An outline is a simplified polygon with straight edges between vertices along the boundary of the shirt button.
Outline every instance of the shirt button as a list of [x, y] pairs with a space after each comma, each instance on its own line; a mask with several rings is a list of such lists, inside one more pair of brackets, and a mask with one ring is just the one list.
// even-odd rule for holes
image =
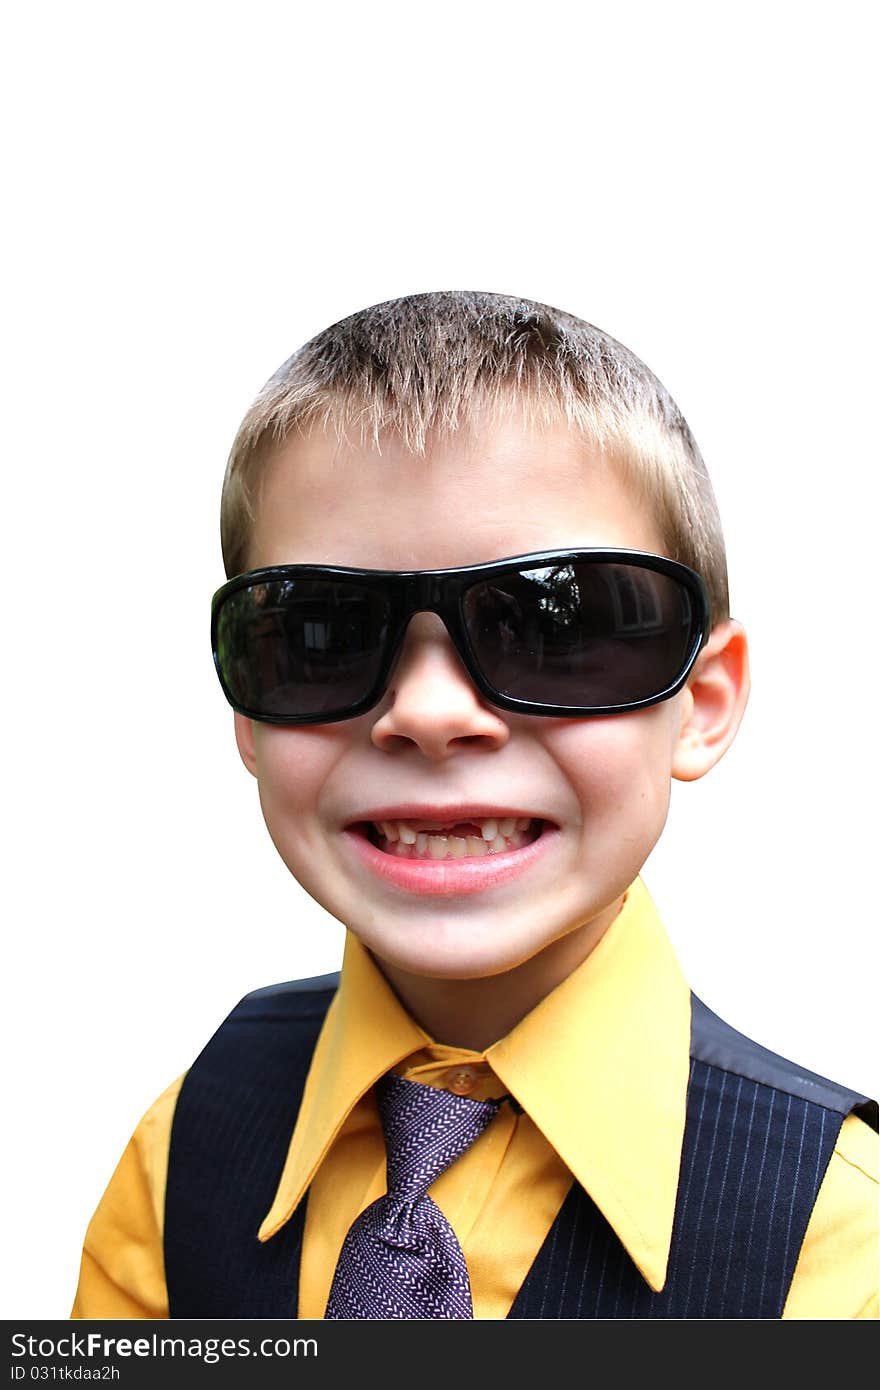
[[445, 1082], [446, 1089], [458, 1095], [465, 1096], [472, 1092], [478, 1080], [478, 1076], [474, 1069], [466, 1065], [462, 1065], [451, 1069], [446, 1073]]

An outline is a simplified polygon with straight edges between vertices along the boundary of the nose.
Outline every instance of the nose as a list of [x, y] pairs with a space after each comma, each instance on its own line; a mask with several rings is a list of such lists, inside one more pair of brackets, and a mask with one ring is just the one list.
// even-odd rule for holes
[[439, 615], [423, 611], [412, 616], [371, 733], [373, 744], [387, 752], [413, 745], [433, 760], [445, 760], [466, 746], [499, 748], [508, 741], [510, 730], [501, 710], [487, 704], [472, 682]]

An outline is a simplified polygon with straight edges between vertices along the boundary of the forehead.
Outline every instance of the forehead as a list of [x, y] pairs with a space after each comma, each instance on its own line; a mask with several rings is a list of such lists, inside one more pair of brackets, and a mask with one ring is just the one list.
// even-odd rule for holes
[[322, 563], [393, 569], [429, 569], [473, 564], [525, 552], [590, 545], [618, 546], [663, 552], [663, 542], [653, 518], [614, 462], [563, 424], [540, 429], [527, 428], [514, 410], [502, 420], [433, 440], [424, 456], [411, 454], [396, 435], [382, 438], [380, 449], [343, 444], [322, 429], [289, 439], [266, 462], [256, 508], [256, 521], [248, 558], [249, 567], [288, 563]]

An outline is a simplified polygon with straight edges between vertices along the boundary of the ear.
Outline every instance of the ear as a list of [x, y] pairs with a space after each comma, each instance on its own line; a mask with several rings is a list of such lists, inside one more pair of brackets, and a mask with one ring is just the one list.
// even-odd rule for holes
[[247, 769], [253, 776], [257, 777], [257, 763], [255, 750], [254, 729], [253, 721], [236, 711], [234, 717], [235, 737], [241, 759]]
[[677, 780], [690, 781], [700, 778], [718, 762], [732, 742], [738, 729], [748, 700], [749, 682], [748, 646], [745, 631], [737, 621], [729, 619], [715, 627], [698, 658], [683, 694], [682, 717], [673, 757], [672, 774]]

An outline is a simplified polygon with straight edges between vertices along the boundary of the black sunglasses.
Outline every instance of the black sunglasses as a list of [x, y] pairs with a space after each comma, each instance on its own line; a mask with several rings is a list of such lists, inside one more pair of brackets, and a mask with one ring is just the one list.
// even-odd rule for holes
[[212, 649], [222, 688], [233, 709], [257, 721], [287, 725], [336, 722], [363, 714], [382, 699], [410, 617], [421, 610], [439, 614], [472, 681], [487, 701], [508, 711], [545, 716], [601, 716], [636, 710], [670, 698], [681, 689], [709, 632], [709, 601], [702, 577], [685, 565], [658, 555], [623, 549], [576, 549], [519, 555], [473, 566], [425, 571], [383, 571], [309, 564], [273, 566], [238, 575], [219, 589], [212, 600]]

